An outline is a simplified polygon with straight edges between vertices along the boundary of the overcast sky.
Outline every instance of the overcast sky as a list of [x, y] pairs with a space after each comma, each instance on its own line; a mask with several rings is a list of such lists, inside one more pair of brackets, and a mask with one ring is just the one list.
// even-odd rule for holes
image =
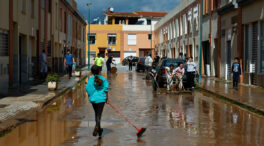
[[79, 10], [86, 19], [88, 18], [88, 12], [86, 4], [87, 2], [91, 2], [92, 3], [91, 8], [91, 20], [92, 20], [97, 17], [103, 17], [103, 11], [106, 11], [108, 7], [113, 7], [115, 12], [130, 12], [138, 10], [143, 11], [168, 11], [175, 7], [181, 0], [76, 0], [76, 1], [78, 4], [78, 8]]

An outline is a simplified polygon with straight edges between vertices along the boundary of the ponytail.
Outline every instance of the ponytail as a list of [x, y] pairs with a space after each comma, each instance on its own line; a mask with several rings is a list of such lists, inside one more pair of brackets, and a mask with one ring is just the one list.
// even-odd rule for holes
[[94, 83], [95, 81], [97, 85], [100, 86], [102, 85], [102, 80], [96, 75], [94, 79]]

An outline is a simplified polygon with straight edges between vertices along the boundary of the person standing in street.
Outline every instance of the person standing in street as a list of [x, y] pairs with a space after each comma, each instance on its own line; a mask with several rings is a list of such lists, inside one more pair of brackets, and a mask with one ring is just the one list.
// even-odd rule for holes
[[108, 73], [112, 72], [111, 71], [111, 65], [113, 62], [114, 61], [113, 56], [110, 56], [106, 62], [107, 70]]
[[133, 61], [133, 57], [131, 55], [128, 60], [129, 66], [129, 71], [132, 71]]
[[156, 63], [153, 63], [149, 73], [151, 75], [152, 79], [152, 83], [153, 91], [156, 91], [157, 89], [157, 83], [156, 79], [158, 74], [157, 73], [156, 67]]
[[74, 61], [75, 63], [74, 57], [71, 53], [70, 49], [69, 51], [68, 49], [66, 56], [65, 54], [64, 64], [66, 68], [67, 72], [69, 76], [69, 80], [72, 76], [72, 68]]
[[161, 58], [157, 55], [154, 60], [154, 63], [158, 64], [160, 59]]
[[95, 65], [97, 65], [100, 69], [101, 72], [102, 70], [103, 65], [104, 61], [103, 63], [104, 60], [102, 56], [98, 53], [97, 57], [95, 59]]
[[151, 71], [152, 63], [153, 65], [153, 60], [151, 56], [152, 55], [148, 55], [148, 56], [145, 61], [145, 63], [147, 71], [146, 74], [147, 72], [146, 79], [148, 79], [149, 81], [150, 77], [149, 72]]
[[237, 56], [234, 60], [234, 63], [232, 65], [233, 79], [233, 88], [237, 90], [238, 88], [238, 84], [239, 78], [241, 74], [241, 68], [239, 63], [239, 59]]
[[45, 50], [43, 50], [40, 57], [41, 71], [40, 69], [41, 76], [40, 74], [41, 80], [45, 80], [47, 73], [47, 60], [45, 52]]
[[88, 82], [86, 86], [86, 90], [87, 92], [89, 97], [89, 101], [90, 101], [93, 107], [95, 114], [95, 120], [96, 124], [93, 132], [93, 136], [97, 136], [97, 134], [99, 134], [99, 138], [101, 138], [103, 131], [103, 130], [101, 127], [101, 118], [103, 110], [105, 103], [108, 103], [108, 90], [109, 84], [107, 80], [102, 76], [100, 75], [101, 71], [100, 67], [96, 66], [98, 65], [93, 65], [91, 69], [91, 71], [94, 76], [90, 78], [89, 78]]
[[187, 63], [187, 77], [188, 85], [187, 89], [194, 88], [194, 79], [196, 71], [198, 74], [197, 66], [195, 62], [193, 62], [193, 57], [189, 57], [189, 61]]

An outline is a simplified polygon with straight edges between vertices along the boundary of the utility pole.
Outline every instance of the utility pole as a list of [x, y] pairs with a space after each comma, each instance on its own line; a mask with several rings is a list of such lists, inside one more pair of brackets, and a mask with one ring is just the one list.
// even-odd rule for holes
[[88, 9], [88, 52], [87, 50], [88, 54], [88, 71], [90, 71], [90, 5], [91, 7], [92, 3], [87, 3]]
[[153, 58], [153, 54], [152, 43], [153, 39], [152, 30], [152, 21], [153, 17], [152, 16], [150, 20], [151, 34], [151, 55]]
[[203, 26], [203, 22], [202, 24], [203, 20], [203, 0], [201, 0], [201, 3], [200, 8], [201, 6], [200, 11], [200, 16], [201, 14], [200, 19], [200, 49], [199, 64], [199, 84], [201, 84], [201, 80], [202, 66], [202, 38]]

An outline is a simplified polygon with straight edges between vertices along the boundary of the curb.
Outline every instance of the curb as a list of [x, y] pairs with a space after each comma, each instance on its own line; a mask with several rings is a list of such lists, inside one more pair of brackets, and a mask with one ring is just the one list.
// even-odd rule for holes
[[264, 116], [264, 111], [246, 103], [235, 100], [222, 95], [209, 90], [202, 87], [197, 86], [197, 88], [196, 86], [197, 90], [203, 91], [213, 95], [217, 97], [216, 98], [226, 101], [232, 104], [234, 104], [244, 109], [257, 114], [263, 116]]
[[48, 100], [46, 101], [41, 105], [40, 104], [40, 108], [43, 108], [53, 101], [55, 99], [63, 95], [68, 92], [71, 88], [76, 86], [78, 84], [82, 82], [84, 81], [82, 80], [84, 80], [90, 75], [87, 74], [83, 76], [82, 76], [79, 81], [72, 85], [74, 86], [63, 89], [58, 93], [56, 93], [58, 94], [52, 97]]
[[[31, 110], [36, 110], [36, 112], [38, 112], [42, 109], [46, 107], [45, 106], [49, 105], [52, 101], [68, 92], [68, 91], [72, 89], [72, 87], [74, 87], [78, 85], [78, 84], [82, 82], [88, 77], [89, 77], [89, 72], [87, 73], [81, 77], [80, 76], [80, 80], [75, 83], [70, 87], [64, 88], [57, 92], [54, 96], [50, 97], [51, 98], [46, 101], [45, 101], [38, 106], [34, 108], [32, 108], [28, 110], [21, 111], [14, 116], [14, 117], [18, 115], [23, 112], [27, 112]], [[18, 122], [14, 124], [12, 124], [10, 125], [1, 130], [0, 131], [0, 138], [5, 136], [5, 135], [9, 133], [15, 128], [21, 124], [22, 123]], [[11, 116], [8, 120], [8, 117], [5, 121], [10, 120]], [[5, 122], [3, 121], [1, 122], [0, 123], [1, 124], [3, 122]], [[35, 103], [37, 103], [36, 101]]]

